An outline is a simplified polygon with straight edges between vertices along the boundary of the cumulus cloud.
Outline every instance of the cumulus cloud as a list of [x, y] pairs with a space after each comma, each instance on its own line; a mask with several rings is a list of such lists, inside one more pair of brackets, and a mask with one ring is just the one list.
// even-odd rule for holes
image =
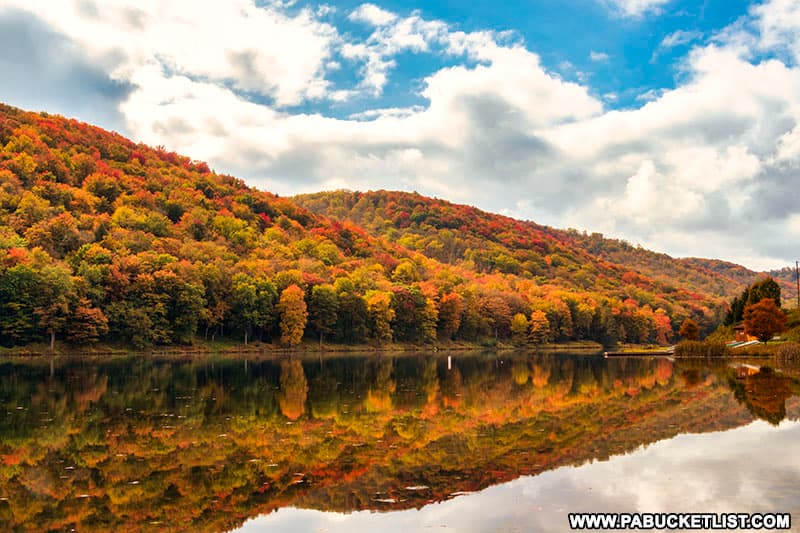
[[[543, 65], [539, 56], [514, 34], [489, 31], [465, 32], [416, 12], [404, 17], [367, 3], [343, 15], [369, 29], [363, 38], [340, 34], [319, 10], [237, 0], [212, 6], [174, 3], [128, 6], [123, 3], [55, 2], [46, 10], [21, 0], [9, 0], [17, 9], [0, 11], [0, 22], [24, 15], [29, 27], [61, 44], [68, 66], [54, 86], [70, 88], [76, 73], [86, 72], [86, 80], [96, 80], [95, 102], [107, 102], [135, 139], [181, 151], [282, 195], [338, 187], [413, 189], [558, 226], [600, 231], [677, 255], [717, 256], [757, 267], [778, 266], [794, 257], [790, 236], [797, 232], [800, 153], [800, 69], [797, 64], [798, 28], [796, 2], [773, 0], [755, 6], [747, 17], [693, 48], [682, 62], [679, 85], [642, 94], [640, 107], [609, 111], [586, 82], [569, 82]], [[409, 89], [422, 105], [363, 107], [344, 118], [291, 110], [292, 105], [313, 100], [341, 101], [383, 93], [402, 53], [434, 55], [448, 64], [423, 76]], [[630, 17], [664, 8], [666, 1], [640, 1], [614, 3]], [[349, 68], [359, 72], [353, 85], [335, 85], [327, 74]], [[664, 47], [686, 44], [698, 36], [679, 31], [664, 39]], [[75, 95], [95, 94], [85, 86], [75, 87]], [[92, 119], [75, 103], [75, 115]], [[22, 53], [32, 57], [35, 46]]]
[[409, 51], [415, 53], [428, 52], [433, 44], [445, 44], [447, 37], [447, 25], [440, 21], [429, 21], [424, 19], [417, 13], [402, 19], [395, 15], [370, 4], [364, 4], [352, 12], [349, 18], [363, 22], [376, 27], [372, 33], [364, 42], [343, 44], [342, 55], [346, 58], [363, 62], [360, 87], [374, 96], [380, 96], [387, 82], [390, 71], [396, 67], [395, 56], [401, 52]]
[[85, 120], [99, 123], [116, 130], [124, 130], [125, 119], [118, 111], [118, 106], [128, 95], [132, 88], [130, 81], [112, 79], [108, 73], [94, 65], [81, 47], [61, 34], [55, 32], [37, 18], [23, 11], [7, 10], [0, 12], [0, 71], [4, 80], [0, 84], [0, 100], [25, 108], [65, 114], [77, 114]]
[[787, 49], [793, 53], [796, 60], [800, 60], [800, 4], [794, 0], [771, 0], [754, 7], [752, 11], [756, 18], [759, 31], [759, 44], [762, 49], [781, 50]]
[[385, 26], [397, 19], [397, 15], [387, 11], [373, 4], [363, 4], [351, 12], [348, 18], [351, 20], [362, 22], [375, 26]]
[[167, 71], [230, 85], [236, 89], [272, 97], [277, 105], [295, 104], [307, 98], [323, 98], [328, 87], [324, 77], [325, 64], [338, 37], [334, 27], [319, 21], [311, 10], [305, 9], [292, 16], [273, 6], [258, 7], [250, 0], [199, 3], [186, 0], [162, 3], [132, 3], [121, 0], [109, 0], [104, 2], [55, 0], [45, 7], [22, 0], [8, 0], [4, 5], [34, 14], [56, 31], [77, 44], [95, 65], [108, 71], [114, 80], [128, 80], [155, 63]]

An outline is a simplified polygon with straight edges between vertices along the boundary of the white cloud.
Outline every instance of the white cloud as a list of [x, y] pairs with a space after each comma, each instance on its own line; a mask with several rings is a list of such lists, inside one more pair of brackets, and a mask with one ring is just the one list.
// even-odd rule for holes
[[[136, 12], [117, 1], [91, 13], [64, 2], [35, 14], [76, 43], [96, 64], [130, 85], [118, 110], [135, 140], [165, 145], [283, 195], [337, 187], [415, 189], [498, 211], [505, 210], [547, 224], [598, 230], [674, 254], [714, 256], [747, 262], [750, 266], [774, 266], [794, 255], [789, 236], [798, 216], [796, 171], [800, 158], [800, 68], [785, 57], [795, 53], [798, 40], [795, 3], [775, 0], [754, 7], [746, 23], [736, 23], [712, 38], [712, 44], [697, 45], [683, 62], [681, 80], [675, 88], [648, 90], [640, 108], [609, 111], [584, 82], [570, 82], [543, 66], [539, 57], [512, 33], [456, 31], [442, 21], [424, 19], [419, 12], [403, 18], [366, 3], [349, 15], [373, 28], [365, 39], [344, 37], [310, 10], [258, 6], [243, 0], [207, 6], [141, 4]], [[400, 53], [435, 54], [453, 64], [425, 76], [414, 89], [425, 105], [367, 107], [342, 120], [317, 114], [287, 112], [285, 106], [315, 98], [341, 102], [363, 94], [380, 95], [386, 85]], [[361, 68], [357, 86], [333, 87], [325, 73], [351, 68]], [[634, 17], [667, 4], [660, 2], [618, 2]], [[252, 91], [275, 98], [274, 106], [247, 100]], [[758, 50], [774, 50], [776, 59], [756, 59]], [[687, 41], [688, 36], [674, 33], [666, 45]], [[17, 9], [33, 11], [30, 3], [13, 0]], [[562, 72], [580, 80], [571, 65]]]
[[800, 166], [800, 124], [793, 129], [782, 136], [781, 137], [778, 142], [777, 161], [789, 163], [795, 166]]
[[351, 14], [350, 18], [368, 22], [377, 28], [363, 43], [346, 43], [342, 49], [342, 55], [347, 58], [364, 62], [361, 72], [362, 76], [360, 87], [367, 90], [374, 96], [380, 96], [388, 80], [389, 72], [397, 66], [393, 57], [404, 51], [420, 53], [429, 51], [432, 44], [446, 42], [448, 31], [447, 25], [440, 21], [426, 21], [417, 12], [406, 18], [400, 18], [371, 4], [364, 4]]
[[648, 13], [660, 14], [661, 10], [670, 0], [605, 0], [621, 15], [627, 17], [639, 18]]
[[795, 0], [771, 0], [753, 7], [752, 12], [756, 16], [760, 39], [759, 44], [764, 49], [790, 49], [794, 54], [796, 59], [800, 61], [800, 4]]
[[651, 63], [655, 61], [661, 53], [677, 47], [682, 47], [703, 38], [703, 33], [696, 31], [678, 30], [665, 36], [651, 56]]
[[396, 20], [398, 16], [393, 13], [387, 11], [373, 4], [362, 4], [351, 13], [348, 18], [351, 20], [362, 22], [375, 26], [384, 26]]
[[[792, 508], [791, 496], [800, 478], [800, 460], [798, 454], [786, 453], [800, 436], [800, 423], [785, 421], [777, 427], [758, 421], [731, 430], [680, 435], [642, 446], [626, 454], [545, 471], [417, 509], [400, 510], [389, 513], [366, 511], [339, 513], [287, 507], [246, 521], [236, 533], [264, 531], [305, 531], [356, 532], [368, 531], [397, 532], [442, 529], [466, 531], [520, 530], [525, 531], [565, 531], [569, 512], [653, 513], [694, 512], [698, 513], [781, 512]], [[726, 414], [729, 420], [746, 419], [745, 410], [731, 399]], [[630, 440], [632, 431], [619, 434]]]
[[666, 49], [684, 45], [702, 38], [703, 34], [698, 31], [690, 31], [678, 30], [664, 37], [659, 46], [662, 48]]
[[609, 55], [607, 53], [601, 52], [597, 52], [593, 50], [593, 51], [590, 52], [590, 58], [592, 61], [599, 62], [606, 61], [609, 59]]
[[660, 96], [664, 94], [665, 90], [661, 89], [650, 89], [636, 96], [636, 99], [640, 101], [647, 102], [657, 100]]
[[238, 89], [273, 97], [278, 105], [296, 104], [305, 99], [323, 98], [329, 85], [324, 78], [324, 66], [337, 39], [337, 32], [332, 26], [319, 22], [310, 10], [304, 9], [292, 17], [273, 7], [258, 7], [250, 0], [199, 3], [188, 0], [178, 0], [166, 3], [148, 2], [133, 4], [121, 0], [70, 2], [65, 0], [49, 2], [46, 8], [23, 0], [8, 0], [4, 6], [33, 13], [80, 45], [98, 63], [106, 66], [117, 79], [130, 79], [143, 69], [155, 64], [180, 74], [227, 83]]

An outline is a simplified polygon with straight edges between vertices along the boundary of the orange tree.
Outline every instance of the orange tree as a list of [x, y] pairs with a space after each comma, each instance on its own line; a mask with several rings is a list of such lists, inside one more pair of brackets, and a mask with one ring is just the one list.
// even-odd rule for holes
[[786, 314], [777, 306], [772, 298], [763, 298], [759, 303], [748, 305], [744, 310], [743, 316], [744, 318], [745, 331], [750, 335], [756, 336], [761, 342], [767, 342], [773, 335], [782, 331], [786, 328], [787, 320]]
[[280, 324], [281, 336], [281, 343], [290, 347], [300, 344], [303, 336], [308, 317], [307, 306], [304, 300], [304, 294], [302, 289], [296, 285], [292, 284], [281, 292], [278, 308], [281, 316]]

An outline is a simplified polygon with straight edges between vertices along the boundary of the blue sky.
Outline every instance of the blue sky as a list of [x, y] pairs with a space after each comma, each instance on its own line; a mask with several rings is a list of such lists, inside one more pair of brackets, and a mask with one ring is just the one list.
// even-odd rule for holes
[[411, 190], [558, 227], [597, 231], [676, 256], [718, 257], [761, 269], [790, 265], [800, 252], [800, 7], [798, 0], [572, 0], [441, 2], [296, 2], [281, 0], [170, 1], [54, 0], [46, 4], [21, 0], [0, 0], [0, 100], [15, 106], [67, 115], [119, 131], [137, 141], [164, 146], [210, 163], [216, 170], [237, 175], [252, 185], [284, 195], [336, 188]]
[[[426, 19], [445, 21], [454, 28], [467, 32], [484, 30], [507, 31], [538, 53], [544, 66], [568, 80], [589, 82], [593, 94], [602, 99], [610, 109], [637, 107], [643, 102], [639, 97], [647, 92], [674, 88], [680, 75], [680, 62], [692, 45], [703, 41], [747, 14], [750, 2], [739, 0], [670, 1], [660, 16], [625, 16], [612, 6], [592, 0], [491, 1], [477, 0], [472, 2], [450, 1], [425, 1], [409, 7], [409, 1], [379, 2], [382, 8], [406, 17], [416, 12]], [[424, 98], [408, 90], [415, 82], [443, 67], [456, 64], [457, 60], [407, 53], [397, 58], [397, 68], [382, 98], [375, 99], [386, 107], [401, 105], [425, 104]], [[329, 16], [338, 28], [355, 36], [366, 38], [369, 32], [363, 25], [348, 20], [346, 16], [363, 3], [356, 1], [336, 2], [337, 11]], [[297, 110], [326, 112], [338, 117], [353, 111], [359, 104], [336, 106], [314, 105], [300, 106]], [[661, 44], [671, 36], [679, 37], [673, 45]], [[353, 81], [353, 76], [346, 73], [342, 80]]]

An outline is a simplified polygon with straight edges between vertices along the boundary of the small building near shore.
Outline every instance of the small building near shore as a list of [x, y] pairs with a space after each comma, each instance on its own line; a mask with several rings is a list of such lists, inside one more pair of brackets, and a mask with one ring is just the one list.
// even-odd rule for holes
[[734, 326], [734, 335], [735, 341], [740, 342], [750, 342], [748, 341], [759, 340], [753, 336], [746, 333], [744, 324], [741, 323]]

